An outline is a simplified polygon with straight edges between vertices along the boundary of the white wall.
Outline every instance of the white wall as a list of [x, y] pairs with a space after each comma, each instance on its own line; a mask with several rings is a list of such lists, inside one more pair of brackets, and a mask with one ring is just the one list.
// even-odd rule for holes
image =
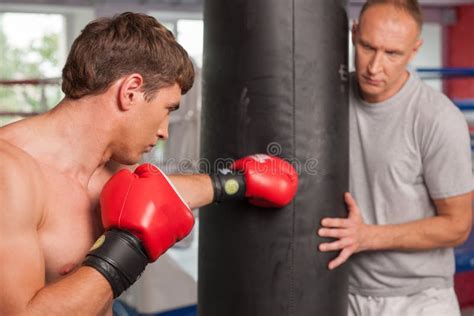
[[[443, 58], [442, 53], [442, 27], [440, 24], [430, 23], [425, 23], [422, 32], [421, 37], [423, 40], [423, 44], [418, 53], [410, 65], [415, 68], [440, 68], [443, 66], [442, 59]], [[425, 79], [424, 81], [436, 89], [440, 91], [442, 90], [442, 84], [441, 80], [437, 79]]]

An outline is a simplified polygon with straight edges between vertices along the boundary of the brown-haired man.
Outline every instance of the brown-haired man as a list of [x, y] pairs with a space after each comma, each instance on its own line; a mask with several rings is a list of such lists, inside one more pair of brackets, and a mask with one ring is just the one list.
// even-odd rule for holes
[[329, 268], [334, 269], [352, 256], [349, 265], [349, 315], [459, 315], [459, 308], [452, 286], [454, 270], [453, 247], [462, 243], [469, 236], [472, 220], [471, 196], [472, 184], [470, 142], [466, 122], [462, 114], [444, 95], [431, 89], [406, 68], [420, 47], [421, 15], [417, 0], [369, 0], [364, 6], [358, 21], [352, 28], [356, 70], [352, 82], [350, 105], [350, 194], [346, 192], [345, 199], [349, 211], [347, 219], [325, 218], [318, 232], [322, 237], [334, 237], [336, 241], [320, 244], [320, 251], [340, 251], [339, 255], [329, 263]]
[[[63, 90], [66, 96], [54, 109], [41, 115], [16, 122], [0, 128], [0, 282], [0, 315], [88, 315], [111, 314], [111, 301], [138, 278], [147, 264], [155, 260], [178, 240], [189, 234], [194, 222], [190, 209], [215, 201], [237, 198], [248, 198], [251, 203], [267, 206], [284, 206], [296, 193], [297, 175], [288, 163], [278, 158], [260, 155], [243, 158], [231, 166], [237, 173], [172, 177], [171, 181], [157, 168], [148, 164], [140, 166], [133, 173], [124, 168], [112, 176], [106, 166], [109, 161], [130, 165], [137, 163], [145, 152], [149, 151], [159, 139], [167, 139], [169, 114], [178, 108], [181, 96], [192, 87], [194, 72], [186, 51], [175, 41], [172, 34], [153, 18], [144, 14], [124, 13], [112, 18], [102, 18], [88, 24], [73, 44], [63, 71]], [[100, 199], [101, 209], [96, 208]]]

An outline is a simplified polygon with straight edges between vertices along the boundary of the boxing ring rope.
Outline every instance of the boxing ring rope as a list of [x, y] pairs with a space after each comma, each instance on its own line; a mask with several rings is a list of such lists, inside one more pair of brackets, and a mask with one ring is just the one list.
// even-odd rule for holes
[[34, 111], [30, 112], [18, 111], [0, 111], [0, 116], [17, 116], [28, 117], [37, 115], [43, 113], [43, 112]]
[[0, 108], [0, 117], [14, 116], [27, 117], [33, 116], [42, 113], [48, 109], [47, 96], [46, 97], [45, 87], [49, 85], [52, 86], [59, 86], [61, 82], [61, 78], [30, 78], [28, 79], [4, 79], [0, 80], [0, 86], [8, 87], [11, 88], [19, 86], [36, 86], [40, 87], [40, 99], [39, 99], [41, 110], [34, 110], [28, 111], [23, 109], [19, 110], [5, 110], [5, 108], [9, 108], [3, 103]]
[[41, 79], [31, 78], [33, 79], [13, 80], [0, 80], [0, 85], [8, 86], [15, 85], [59, 85], [61, 81], [61, 78], [47, 78]]
[[[466, 67], [446, 67], [444, 68], [417, 68], [416, 71], [422, 79], [442, 79], [466, 77], [474, 77], [474, 68]], [[36, 85], [40, 86], [49, 85], [59, 85], [61, 82], [61, 78], [35, 78], [19, 80], [0, 80], [0, 86]], [[452, 100], [462, 111], [470, 111], [474, 110], [474, 99], [470, 99], [466, 100]], [[15, 115], [24, 116], [33, 116], [42, 113], [35, 111], [31, 112], [19, 111], [0, 111], [0, 116], [11, 116]]]
[[468, 67], [444, 67], [440, 68], [419, 68], [416, 70], [422, 79], [436, 79], [451, 78], [470, 77], [474, 76], [474, 68]]
[[453, 102], [460, 110], [465, 111], [474, 111], [474, 99], [461, 99], [463, 100], [457, 99], [452, 99]]
[[[0, 86], [24, 86], [29, 85], [36, 86], [57, 85], [61, 85], [61, 78], [45, 78], [39, 79], [35, 78], [19, 80], [0, 80]], [[43, 111], [5, 111], [0, 109], [0, 116], [17, 116], [28, 117], [36, 115], [43, 113]], [[195, 110], [189, 110], [183, 115], [170, 117], [170, 124], [174, 124], [183, 121], [191, 121], [196, 119], [196, 115]]]

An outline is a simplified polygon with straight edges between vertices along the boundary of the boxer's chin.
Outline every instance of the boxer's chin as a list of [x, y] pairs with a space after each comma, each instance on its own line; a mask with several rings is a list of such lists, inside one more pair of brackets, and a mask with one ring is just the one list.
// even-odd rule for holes
[[130, 153], [123, 155], [116, 155], [111, 157], [112, 160], [118, 163], [126, 165], [132, 165], [136, 164], [141, 160], [142, 156], [145, 153], [131, 153], [130, 151]]

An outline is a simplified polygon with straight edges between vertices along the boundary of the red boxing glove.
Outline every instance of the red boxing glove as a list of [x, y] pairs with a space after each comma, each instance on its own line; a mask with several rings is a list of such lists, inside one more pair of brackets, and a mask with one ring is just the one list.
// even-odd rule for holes
[[183, 200], [165, 175], [156, 167], [150, 164], [140, 165], [133, 174], [128, 170], [122, 170], [117, 173], [105, 184], [100, 197], [103, 224], [106, 230], [102, 236], [98, 239], [84, 260], [83, 265], [94, 268], [104, 276], [111, 286], [114, 298], [118, 296], [138, 279], [148, 263], [154, 261], [176, 242], [184, 238], [191, 230], [194, 224], [194, 218], [188, 206]]
[[176, 190], [165, 174], [152, 164], [143, 164], [132, 173], [128, 170], [121, 170], [107, 182], [100, 196], [100, 202], [102, 210], [102, 222], [106, 230], [113, 228], [125, 230], [131, 233], [139, 239], [145, 249], [150, 261], [154, 261], [169, 248], [189, 234], [194, 224], [194, 218], [188, 206]]
[[246, 188], [245, 196], [249, 199], [249, 202], [257, 206], [266, 207], [283, 207], [290, 203], [294, 197], [296, 193], [298, 185], [298, 176], [296, 171], [290, 163], [280, 158], [263, 154], [259, 154], [245, 157], [236, 161], [231, 165], [231, 169], [241, 171], [244, 173]]
[[217, 202], [228, 200], [235, 200], [246, 198], [254, 205], [262, 207], [283, 207], [290, 203], [296, 194], [298, 183], [298, 176], [296, 171], [290, 163], [278, 157], [261, 154], [244, 157], [234, 162], [230, 167], [231, 170], [220, 170], [215, 174], [211, 175], [214, 193], [214, 201]]

